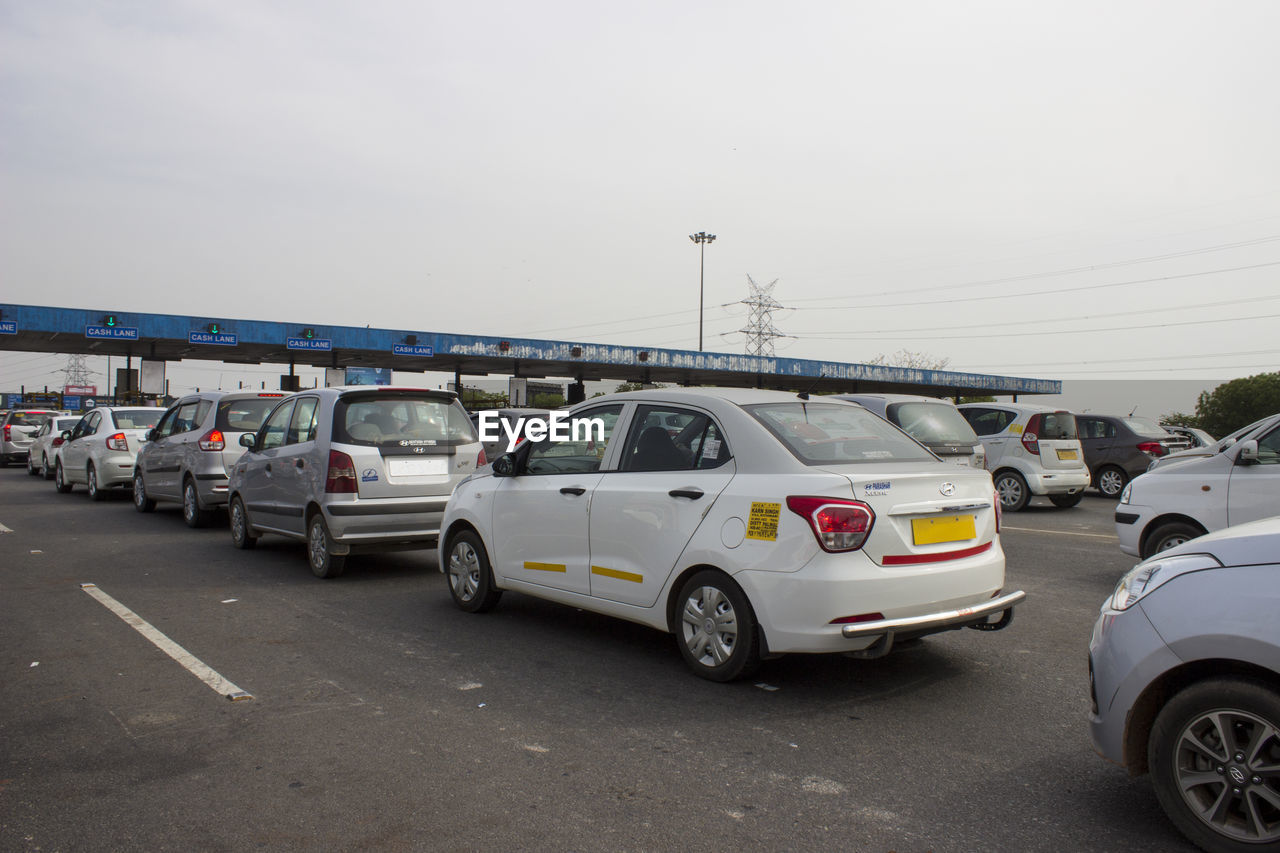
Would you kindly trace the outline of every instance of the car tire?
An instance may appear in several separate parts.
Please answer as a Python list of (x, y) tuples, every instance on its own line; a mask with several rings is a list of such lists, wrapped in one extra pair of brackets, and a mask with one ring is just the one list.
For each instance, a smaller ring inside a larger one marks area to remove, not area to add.
[(105, 498), (105, 494), (98, 484), (96, 469), (93, 463), (89, 463), (86, 469), (86, 488), (90, 499), (94, 501), (101, 501)]
[(502, 590), (496, 587), (489, 558), (480, 536), (472, 530), (462, 530), (449, 539), (445, 549), (447, 564), (446, 568), (451, 596), (458, 607), (466, 612), (479, 613), (491, 610), (501, 598)]
[(692, 575), (682, 586), (676, 602), (674, 631), (681, 654), (689, 668), (696, 674), (711, 681), (726, 682), (750, 675), (760, 664), (760, 632), (752, 609), (744, 593), (729, 577), (719, 571), (705, 570)]
[(155, 509), (156, 501), (148, 497), (145, 489), (145, 485), (143, 477), (140, 471), (135, 471), (133, 481), (133, 501), (136, 510), (141, 513), (150, 513)]
[(1004, 511), (1015, 512), (1020, 511), (1025, 508), (1030, 499), (1030, 493), (1025, 478), (1015, 471), (1009, 470), (998, 471), (994, 478), (994, 485)]
[(250, 550), (256, 546), (258, 539), (251, 524), (245, 507), (240, 497), (236, 496), (232, 499), (229, 509), (229, 524), (234, 548), (245, 550)]
[(60, 493), (66, 494), (71, 492), (73, 488), (72, 484), (66, 481), (62, 464), (59, 458), (55, 464), (55, 475), (54, 477), (55, 489)]
[(1168, 522), (1156, 528), (1147, 538), (1143, 548), (1143, 558), (1145, 559), (1163, 551), (1204, 535), (1205, 531), (1192, 524), (1184, 522)]
[(27, 457), (26, 465), (26, 469), (29, 476), (38, 476), (39, 473), (34, 466), (33, 459), (33, 455), (29, 453)]
[(1111, 499), (1118, 499), (1129, 479), (1127, 474), (1120, 468), (1113, 466), (1103, 466), (1094, 477), (1094, 484), (1102, 495)]
[(308, 521), (307, 534), (307, 558), (313, 574), (322, 579), (332, 579), (341, 575), (345, 567), (346, 555), (333, 554), (333, 541), (327, 529), (322, 513), (316, 511)]
[(195, 528), (205, 527), (211, 519), (212, 511), (201, 507), (195, 482), (192, 478), (188, 477), (184, 480), (182, 498), (183, 518), (188, 527)]
[(1280, 780), (1273, 768), (1280, 760), (1280, 695), (1274, 687), (1241, 678), (1222, 677), (1197, 682), (1174, 695), (1160, 711), (1155, 720), (1148, 741), (1148, 764), (1157, 798), (1168, 817), (1187, 838), (1207, 851), (1280, 851), (1280, 821), (1275, 803), (1280, 799)]
[(47, 455), (42, 454), (42, 458), (41, 475), (46, 481), (54, 479), (54, 471), (47, 458)]
[(1056, 507), (1063, 508), (1069, 508), (1077, 506), (1081, 501), (1083, 497), (1083, 491), (1070, 494), (1057, 494), (1049, 496), (1050, 500)]

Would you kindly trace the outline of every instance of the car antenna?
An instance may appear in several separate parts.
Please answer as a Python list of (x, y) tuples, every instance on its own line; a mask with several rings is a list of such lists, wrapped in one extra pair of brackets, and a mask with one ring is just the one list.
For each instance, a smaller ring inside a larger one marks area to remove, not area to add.
[(798, 393), (799, 398), (807, 401), (809, 398), (810, 392), (823, 377), (821, 370), (818, 375), (810, 385), (804, 390)]
[(1139, 405), (1135, 405), (1135, 407), (1130, 411), (1129, 416), (1129, 417), (1133, 417), (1133, 416), (1140, 404)]

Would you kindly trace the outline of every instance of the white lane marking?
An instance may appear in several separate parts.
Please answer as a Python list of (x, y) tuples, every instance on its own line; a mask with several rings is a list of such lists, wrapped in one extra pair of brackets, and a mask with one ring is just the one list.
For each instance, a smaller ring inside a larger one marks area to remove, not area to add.
[(13, 530), (4, 525), (5, 524), (0, 523), (0, 534), (11, 533), (13, 532)]
[(215, 691), (234, 701), (253, 699), (252, 695), (240, 689), (147, 622), (91, 583), (81, 584), (82, 590), (89, 594), (131, 626), (160, 649)]
[(1011, 530), (1025, 532), (1050, 533), (1054, 534), (1078, 536), (1118, 541), (1118, 537), (1113, 535), (1051, 530), (1046, 529), (1011, 527), (1007, 525), (1001, 524), (1000, 531)]

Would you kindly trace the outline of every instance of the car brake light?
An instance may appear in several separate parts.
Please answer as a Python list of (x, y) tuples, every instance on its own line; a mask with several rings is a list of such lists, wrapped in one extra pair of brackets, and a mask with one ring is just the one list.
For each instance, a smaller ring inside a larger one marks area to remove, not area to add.
[(64, 439), (60, 436), (53, 438), (51, 444), (53, 447), (57, 447), (64, 443)]
[(481, 467), (487, 464), (487, 457), (482, 447), (479, 452), (476, 464), (477, 468)]
[(1137, 443), (1137, 449), (1140, 451), (1156, 457), (1164, 456), (1168, 451), (1168, 449), (1155, 440)]
[(1034, 455), (1039, 455), (1040, 451), (1038, 444), (1038, 432), (1041, 421), (1041, 416), (1037, 414), (1031, 417), (1026, 425), (1021, 438), (1022, 443), (1028, 452)]
[(225, 447), (225, 439), (223, 434), (219, 430), (215, 429), (208, 432), (198, 440), (198, 444), (201, 450), (206, 451), (222, 451)]
[(3, 428), (3, 441), (11, 441), (11, 429), (10, 425), (6, 424)]
[(883, 614), (878, 612), (867, 613), (851, 616), (841, 617), (831, 620), (830, 624), (854, 624), (884, 620)]
[(128, 447), (127, 438), (123, 432), (110, 436), (106, 441), (106, 445), (108, 449), (115, 451), (127, 451)]
[(330, 450), (325, 487), (325, 493), (358, 493), (358, 488), (354, 463), (348, 454), (334, 450)]
[(808, 520), (821, 548), (829, 552), (839, 552), (855, 550), (863, 545), (874, 523), (874, 514), (869, 506), (859, 501), (813, 496), (787, 496), (787, 508)]

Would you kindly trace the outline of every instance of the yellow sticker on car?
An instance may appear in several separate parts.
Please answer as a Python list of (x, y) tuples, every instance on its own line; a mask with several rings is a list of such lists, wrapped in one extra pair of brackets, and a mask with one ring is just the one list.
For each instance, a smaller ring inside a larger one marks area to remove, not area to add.
[(636, 583), (643, 583), (643, 575), (636, 573), (592, 565), (591, 570), (592, 574)]
[(1021, 434), (1023, 431), (1023, 424), (1014, 423), (1009, 426), (1008, 431), (1014, 434)]
[(770, 541), (776, 541), (781, 507), (781, 503), (761, 502), (752, 502), (747, 527), (746, 538), (751, 539)]
[(525, 561), (523, 567), (527, 570), (567, 573), (567, 566), (563, 564), (544, 563), (540, 562)]

